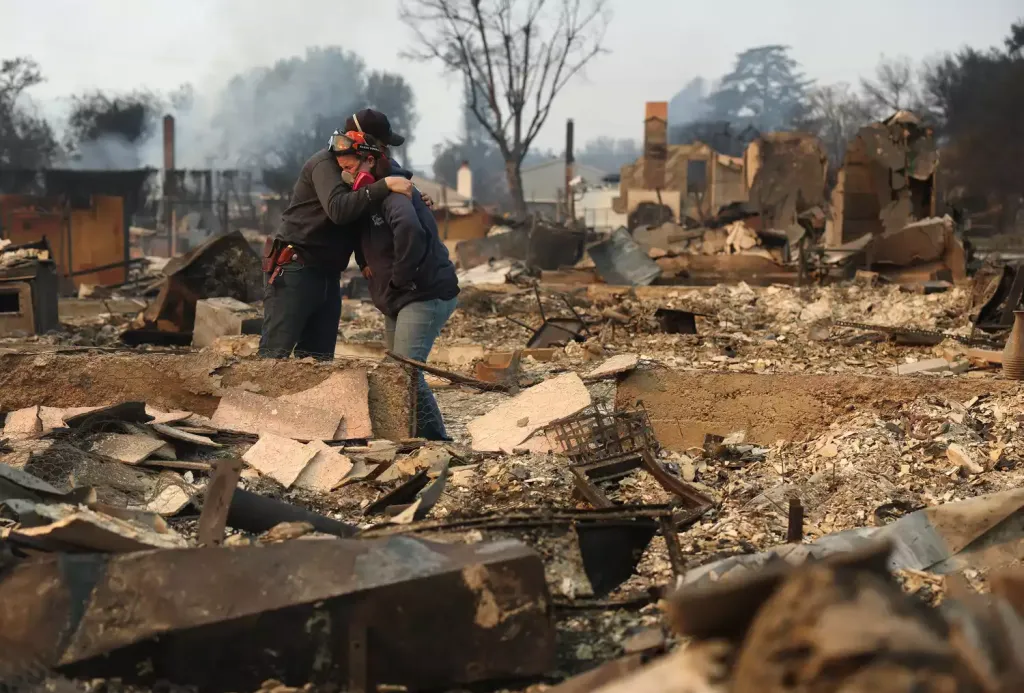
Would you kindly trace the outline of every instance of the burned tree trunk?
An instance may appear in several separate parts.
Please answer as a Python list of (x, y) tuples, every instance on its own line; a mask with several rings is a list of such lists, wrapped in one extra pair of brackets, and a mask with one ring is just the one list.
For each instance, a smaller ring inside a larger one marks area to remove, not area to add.
[(506, 176), (515, 216), (520, 219), (524, 219), (528, 216), (528, 211), (525, 199), (525, 193), (523, 187), (521, 169), (521, 163), (514, 160), (505, 160), (505, 166)]

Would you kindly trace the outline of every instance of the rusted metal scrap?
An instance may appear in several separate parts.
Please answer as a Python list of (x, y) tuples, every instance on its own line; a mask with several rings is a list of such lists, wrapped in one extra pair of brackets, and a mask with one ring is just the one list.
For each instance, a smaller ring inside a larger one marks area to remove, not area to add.
[[(669, 544), (670, 559), (677, 576), (685, 570), (676, 534), (677, 508), (669, 505), (645, 505), (641, 506), (616, 506), (587, 509), (528, 508), (514, 513), (491, 513), (467, 517), (423, 521), (405, 525), (377, 526), (363, 531), (360, 536), (375, 537), (420, 532), (477, 530), (520, 531), (535, 535), (538, 531), (571, 529), (575, 533), (582, 560), (582, 565), (595, 597), (605, 596), (634, 574), (637, 565), (650, 541), (659, 528), (664, 532)], [(569, 603), (578, 606), (579, 599)]]
[(621, 456), (638, 456), (642, 450), (649, 449), (657, 451), (659, 446), (646, 412), (642, 409), (619, 411), (607, 411), (599, 407), (593, 406), (576, 415), (553, 422), (548, 428), (549, 436), (574, 465), (591, 464), (606, 462)]
[(656, 456), (660, 447), (647, 414), (643, 407), (622, 411), (609, 411), (593, 406), (576, 415), (555, 422), (548, 427), (549, 436), (573, 464), (570, 469), (578, 492), (597, 508), (606, 508), (614, 505), (591, 480), (598, 479), (606, 480), (622, 477), (641, 467), (653, 476), (665, 489), (679, 498), (686, 513), (678, 519), (681, 524), (692, 523), (712, 507), (711, 500), (683, 481), (669, 473), (658, 463)]
[(43, 666), (74, 677), (116, 677), (143, 684), (161, 680), (206, 691), (255, 690), (270, 677), (292, 686), (348, 681), (349, 690), (379, 690), (379, 685), (431, 689), (547, 673), (554, 665), (554, 633), (543, 566), (536, 552), (517, 541), (446, 545), (400, 536), (374, 540), (299, 540), (265, 546), (160, 551), (118, 555), (65, 555), (21, 562), (0, 579), (0, 630)]
[[(555, 442), (574, 464), (570, 468), (577, 491), (595, 508), (608, 509), (617, 507), (593, 481), (624, 477), (639, 468), (646, 470), (665, 489), (676, 496), (683, 511), (659, 518), (659, 524), (650, 528), (650, 536), (659, 528), (666, 542), (674, 574), (681, 577), (685, 567), (676, 531), (695, 522), (713, 506), (712, 501), (685, 482), (666, 471), (655, 459), (659, 446), (646, 411), (642, 407), (634, 410), (610, 412), (594, 406), (575, 416), (553, 423), (548, 430)], [(622, 528), (616, 538), (617, 543), (624, 544), (631, 538), (641, 537), (639, 528)]]
[(976, 286), (971, 298), (971, 304), (977, 308), (969, 311), (972, 322), (976, 328), (991, 332), (1010, 329), (1014, 321), (1013, 312), (1019, 309), (1024, 291), (1024, 268), (1019, 264), (997, 266), (987, 265), (980, 270), (976, 279)]
[(215, 297), (230, 297), (246, 303), (262, 300), (263, 291), (260, 259), (239, 231), (235, 231), (212, 239), (181, 257), (172, 259), (163, 271), (167, 276), (157, 298), (142, 315), (142, 326), (159, 331), (191, 332), (194, 325), (197, 300)]
[(558, 317), (548, 318), (545, 312), (539, 289), (535, 284), (533, 290), (537, 302), (542, 324), (536, 329), (525, 323), (510, 317), (506, 316), (509, 321), (533, 332), (526, 345), (526, 349), (536, 349), (566, 346), (570, 341), (583, 342), (590, 333), (587, 324), (575, 308), (566, 294), (557, 294), (565, 303), (573, 317)]

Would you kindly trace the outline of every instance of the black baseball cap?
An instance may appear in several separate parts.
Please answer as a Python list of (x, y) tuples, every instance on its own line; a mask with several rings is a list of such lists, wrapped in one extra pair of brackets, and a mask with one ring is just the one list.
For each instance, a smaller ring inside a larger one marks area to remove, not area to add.
[(370, 135), (379, 141), (389, 146), (403, 146), (406, 137), (393, 133), (390, 122), (387, 116), (381, 112), (371, 109), (363, 109), (346, 119), (345, 130), (361, 132)]

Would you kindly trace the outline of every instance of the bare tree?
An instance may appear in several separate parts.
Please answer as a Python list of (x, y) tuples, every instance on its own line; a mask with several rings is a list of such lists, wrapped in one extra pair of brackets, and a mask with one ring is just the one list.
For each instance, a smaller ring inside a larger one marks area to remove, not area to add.
[(808, 122), (802, 124), (805, 129), (815, 132), (823, 142), (833, 168), (841, 165), (847, 146), (861, 128), (873, 119), (869, 107), (844, 83), (819, 86), (810, 91)]
[(593, 58), (600, 53), (607, 23), (606, 0), (404, 0), (401, 17), (417, 34), (419, 46), (410, 53), (413, 58), (439, 60), (449, 72), (462, 76), (467, 86), (468, 108), (497, 146), (504, 161), (509, 190), (517, 215), (524, 218), (527, 212), (521, 176), (522, 162), (549, 115), (554, 100), (567, 83)]
[(899, 110), (920, 110), (922, 103), (921, 93), (916, 73), (908, 57), (888, 58), (883, 57), (876, 68), (874, 79), (861, 79), (861, 86), (867, 103), (876, 118), (885, 118)]

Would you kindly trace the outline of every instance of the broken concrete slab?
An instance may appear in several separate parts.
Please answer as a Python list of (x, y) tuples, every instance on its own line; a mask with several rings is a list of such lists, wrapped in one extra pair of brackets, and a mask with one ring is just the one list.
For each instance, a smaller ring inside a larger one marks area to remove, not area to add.
[(156, 449), (147, 461), (159, 460), (162, 461), (177, 461), (177, 454), (175, 449), (172, 444), (167, 443)]
[[(446, 545), (405, 537), (363, 540), (309, 539), (259, 546), (148, 552), (122, 556), (84, 556), (72, 561), (47, 559), (23, 561), (0, 577), (0, 590), (13, 598), (0, 602), (0, 633), (26, 647), (26, 657), (46, 668), (61, 667), (65, 675), (108, 678), (115, 675), (140, 684), (158, 680), (210, 690), (256, 690), (271, 676), (293, 687), (316, 681), (348, 682), (346, 689), (378, 690), (380, 683), (418, 689), (450, 689), (484, 681), (543, 675), (554, 666), (554, 631), (542, 562), (535, 552), (516, 540)], [(363, 653), (359, 660), (350, 659), (354, 650)]]
[(513, 270), (513, 261), (506, 260), (478, 265), (469, 269), (463, 269), (458, 272), (459, 286), (469, 286), (477, 284), (504, 284)]
[(437, 346), (433, 348), (428, 356), (427, 363), (441, 363), (453, 366), (470, 366), (473, 362), (485, 357), (487, 353), (485, 347), (479, 344), (457, 344), (445, 346)]
[(467, 428), (472, 437), (472, 447), (475, 452), (496, 452), (503, 451), (509, 453), (538, 430), (558, 419), (578, 413), (591, 404), (591, 397), (582, 380), (574, 373), (566, 373), (525, 390), (518, 395), (506, 401), (483, 416), (469, 422)]
[(224, 447), (207, 437), (181, 430), (181, 429), (154, 422), (148, 425), (155, 432), (170, 439), (204, 447), (219, 448)]
[(33, 406), (8, 413), (6, 417), (3, 432), (4, 436), (12, 438), (21, 439), (36, 437), (43, 433), (43, 424), (41, 419), (39, 406)]
[(331, 439), (340, 440), (365, 439), (373, 436), (372, 423), (368, 404), (369, 390), (366, 369), (352, 369), (334, 373), (324, 381), (315, 387), (292, 394), (279, 397), (279, 401), (287, 402), (332, 413), (342, 418), (342, 422)]
[(157, 438), (145, 435), (131, 434), (106, 433), (97, 437), (93, 442), (92, 451), (96, 453), (127, 464), (136, 465), (153, 455), (161, 448), (166, 447), (167, 443)]
[(366, 446), (350, 447), (345, 447), (345, 452), (352, 455), (357, 455), (369, 462), (380, 464), (389, 464), (395, 460), (397, 453), (397, 446), (395, 442), (388, 440), (369, 440)]
[(214, 297), (196, 301), (192, 343), (194, 347), (201, 348), (211, 346), (219, 337), (234, 336), (256, 332), (262, 323), (262, 317), (259, 311), (251, 305), (230, 297)]
[(873, 262), (882, 265), (890, 265), (905, 267), (933, 262), (940, 262), (949, 269), (954, 280), (966, 279), (966, 257), (962, 243), (955, 237), (953, 220), (946, 216), (941, 218), (934, 217), (906, 224), (901, 229), (884, 233), (874, 238), (867, 251)]
[(519, 350), (511, 352), (502, 352), (490, 353), (483, 359), (475, 363), (473, 375), (479, 381), (494, 383), (518, 383), (518, 377), (522, 356)]
[(42, 406), (39, 409), (39, 415), (42, 425), (42, 431), (44, 434), (56, 429), (66, 427), (64, 419), (66, 409)]
[(167, 424), (176, 423), (187, 420), (193, 415), (192, 412), (178, 410), (178, 411), (165, 412), (150, 406), (146, 404), (146, 413), (153, 417), (152, 424)]
[(262, 435), (267, 433), (299, 440), (332, 440), (341, 424), (341, 417), (332, 412), (271, 398), (241, 390), (228, 390), (222, 397), (219, 405), (212, 418), (213, 425), (226, 430)]
[(182, 487), (181, 483), (168, 483), (161, 488), (155, 497), (140, 508), (165, 517), (172, 517), (182, 511), (192, 501), (192, 494)]
[(8, 537), (11, 541), (31, 547), (54, 551), (86, 551), (110, 553), (143, 551), (155, 548), (163, 549), (184, 548), (188, 545), (184, 538), (174, 532), (160, 533), (139, 525), (82, 507), (76, 507), (64, 504), (36, 504), (33, 513), (51, 523), (33, 527), (20, 527), (10, 530)]
[(294, 486), (300, 488), (323, 493), (327, 493), (338, 487), (353, 468), (353, 463), (349, 458), (339, 453), (337, 449), (328, 445), (322, 441), (313, 441), (304, 446), (309, 450), (314, 450), (314, 455), (294, 481)]
[(546, 454), (551, 452), (555, 449), (550, 440), (544, 435), (537, 433), (517, 446), (513, 451), (517, 453), (522, 452), (537, 454)]
[(621, 354), (609, 358), (596, 368), (586, 374), (585, 378), (589, 380), (596, 380), (610, 377), (635, 370), (639, 361), (639, 356), (636, 354)]
[(418, 450), (416, 454), (405, 458), (396, 462), (387, 469), (378, 479), (381, 483), (396, 480), (414, 475), (424, 469), (430, 470), (434, 475), (438, 472), (453, 459), (451, 453), (443, 447), (423, 447)]
[(259, 439), (241, 458), (262, 475), (268, 476), (287, 488), (292, 486), (309, 463), (319, 453), (316, 448), (306, 446), (290, 438), (263, 432)]
[(910, 363), (898, 364), (887, 369), (897, 375), (910, 375), (930, 373), (939, 373), (953, 371), (955, 364), (943, 358), (934, 358)]
[(977, 348), (971, 348), (966, 351), (966, 357), (970, 360), (985, 364), (993, 364), (1002, 365), (1003, 361), (1003, 352), (1001, 351)]

